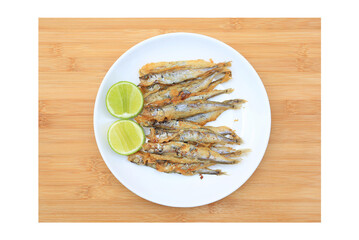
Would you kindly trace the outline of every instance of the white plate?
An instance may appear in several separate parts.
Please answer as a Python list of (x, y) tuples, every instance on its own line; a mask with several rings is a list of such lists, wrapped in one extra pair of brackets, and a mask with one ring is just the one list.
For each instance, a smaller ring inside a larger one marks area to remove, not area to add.
[[(269, 101), (264, 87), (257, 73), (244, 57), (232, 48), (220, 41), (203, 35), (188, 33), (171, 33), (157, 36), (146, 40), (133, 47), (121, 56), (113, 65), (107, 73), (98, 91), (94, 111), (94, 128), (95, 136), (99, 150), (108, 167), (117, 179), (132, 192), (145, 199), (163, 205), (175, 207), (193, 207), (208, 204), (220, 200), (237, 190), (253, 173), (261, 161), (266, 149), (270, 135), (271, 117)], [(121, 81), (128, 81), (139, 84), (138, 71), (144, 64), (152, 62), (200, 59), (209, 60), (211, 57), (215, 62), (232, 61), (232, 80), (218, 86), (217, 89), (234, 88), (234, 92), (229, 95), (222, 95), (212, 99), (219, 101), (236, 98), (242, 98), (248, 101), (242, 109), (225, 111), (216, 121), (208, 125), (218, 126), (223, 125), (235, 129), (238, 134), (246, 143), (239, 148), (248, 148), (252, 150), (238, 165), (216, 165), (211, 168), (221, 169), (229, 175), (216, 176), (204, 175), (203, 180), (198, 176), (184, 176), (177, 174), (168, 174), (159, 172), (149, 167), (139, 166), (127, 161), (127, 157), (114, 153), (107, 142), (107, 130), (112, 123), (117, 120), (106, 110), (105, 97), (108, 90), (115, 83)]]

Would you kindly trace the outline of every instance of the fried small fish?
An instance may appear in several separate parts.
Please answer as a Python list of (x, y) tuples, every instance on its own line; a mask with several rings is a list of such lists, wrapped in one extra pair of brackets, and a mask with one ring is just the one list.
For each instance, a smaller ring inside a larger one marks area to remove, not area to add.
[(218, 96), (222, 94), (229, 94), (233, 92), (235, 90), (230, 88), (230, 89), (219, 90), (215, 90), (199, 92), (191, 94), (186, 98), (185, 99), (186, 101), (201, 100), (205, 100)]
[(197, 147), (197, 146), (181, 142), (156, 143), (152, 143), (148, 142), (150, 143), (145, 143), (142, 147), (143, 151), (156, 154), (175, 154), (177, 157), (192, 158), (204, 161), (208, 161), (213, 162), (220, 164), (234, 164), (238, 162), (235, 160), (229, 159), (212, 150), (208, 148), (202, 147)]
[(239, 109), (243, 103), (247, 101), (240, 99), (232, 99), (234, 100), (229, 100), (221, 102), (209, 101), (204, 100), (196, 101), (184, 101), (160, 107), (151, 107), (145, 108), (139, 116), (143, 118), (152, 119), (157, 121), (161, 121), (175, 119), (179, 119), (188, 117), (193, 116), (197, 114), (211, 112), (220, 110), (235, 109)]
[[(161, 67), (158, 67), (152, 70), (144, 70), (145, 66), (140, 70), (140, 86), (148, 86), (157, 83), (169, 85), (182, 82), (190, 79), (194, 79), (202, 75), (211, 70), (216, 69), (224, 68), (229, 66), (232, 64), (229, 62), (225, 62), (216, 64), (208, 63), (202, 64), (202, 61), (199, 65), (194, 61), (189, 64), (167, 63), (169, 64), (164, 63)], [(147, 74), (143, 73), (147, 72)]]
[(156, 160), (157, 157), (150, 154), (141, 152), (137, 152), (137, 153), (130, 155), (128, 158), (129, 161), (138, 165), (148, 166), (157, 170), (161, 172), (170, 173), (177, 173), (189, 176), (197, 174), (209, 174), (218, 175), (225, 174), (220, 170), (214, 170), (207, 168), (214, 165), (215, 163), (208, 162), (194, 163), (174, 163), (170, 161), (162, 160)]
[(242, 141), (240, 140), (228, 138), (221, 135), (208, 130), (200, 129), (186, 129), (178, 131), (179, 130), (156, 129), (152, 129), (151, 133), (148, 136), (151, 142), (161, 142), (159, 143), (172, 141), (187, 142), (209, 143), (218, 144), (235, 144), (239, 145)]
[(159, 122), (154, 122), (150, 124), (152, 125), (148, 125), (145, 127), (151, 127), (167, 129), (176, 129), (180, 130), (189, 129), (202, 129), (209, 130), (215, 133), (231, 138), (241, 141), (240, 137), (236, 134), (234, 130), (230, 129), (229, 127), (223, 126), (216, 127), (212, 126), (203, 126), (197, 123), (187, 121), (179, 120), (167, 120), (169, 121)]
[(224, 71), (225, 75), (222, 78), (212, 81), (209, 85), (207, 89), (207, 91), (211, 91), (212, 90), (217, 86), (220, 84), (224, 83), (230, 80), (232, 76), (231, 72), (229, 71), (225, 72)]
[(214, 90), (218, 85), (226, 82), (232, 78), (232, 74), (229, 68), (231, 62), (214, 63), (213, 61), (195, 60), (187, 61), (161, 62), (146, 64), (139, 70), (140, 84), (138, 85), (144, 97), (144, 107), (141, 113), (134, 119), (145, 129), (145, 134), (149, 141), (143, 145), (141, 151), (129, 156), (128, 160), (136, 164), (147, 166), (166, 173), (178, 173), (184, 175), (206, 174), (221, 175), (225, 173), (220, 170), (209, 169), (216, 164), (234, 164), (239, 162), (243, 154), (250, 150), (244, 149), (235, 149), (226, 145), (241, 145), (242, 139), (231, 129), (224, 126), (217, 127), (204, 125), (208, 122), (216, 120), (220, 114), (229, 109), (238, 109), (247, 101), (242, 99), (234, 99), (221, 102), (207, 100), (219, 95), (231, 93), (234, 89)]
[(236, 134), (234, 130), (228, 127), (224, 126), (215, 127), (211, 126), (204, 126), (203, 128), (211, 130), (217, 133), (230, 138), (237, 139), (239, 141), (241, 141), (241, 138)]
[(210, 147), (210, 149), (220, 154), (230, 154), (234, 153), (238, 150), (231, 147), (218, 145), (214, 145)]
[(169, 86), (151, 94), (144, 96), (145, 105), (151, 104), (154, 102), (164, 101), (166, 103), (170, 102), (171, 99), (177, 99), (178, 97), (182, 98), (184, 96), (201, 91), (205, 89), (214, 81), (218, 81), (225, 77), (225, 73), (219, 72), (211, 72), (206, 75), (193, 80)]
[(205, 91), (197, 92), (189, 94), (185, 92), (181, 92), (177, 97), (169, 98), (162, 100), (149, 103), (146, 106), (156, 107), (179, 102), (184, 100), (188, 101), (203, 100), (207, 100), (216, 96), (218, 96), (222, 94), (229, 94), (233, 92), (233, 89), (227, 89), (223, 90), (217, 90)]
[(144, 98), (145, 98), (150, 95), (166, 88), (168, 87), (166, 85), (158, 84), (154, 84), (146, 87), (139, 86), (139, 90), (140, 89), (142, 93)]

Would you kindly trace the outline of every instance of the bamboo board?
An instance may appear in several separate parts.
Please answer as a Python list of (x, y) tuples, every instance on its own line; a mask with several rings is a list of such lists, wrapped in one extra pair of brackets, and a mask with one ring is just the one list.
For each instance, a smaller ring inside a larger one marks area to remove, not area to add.
[[(321, 19), (214, 19), (39, 19), (39, 222), (245, 222), (319, 222), (321, 218), (320, 126), (321, 114), (320, 90), (321, 62)], [(252, 177), (237, 191), (220, 201), (204, 206), (193, 208), (172, 208), (155, 204), (138, 197), (120, 184), (107, 168), (98, 151), (93, 132), (93, 111), (96, 94), (104, 76), (112, 64), (127, 50), (142, 40), (161, 34), (171, 32), (193, 32), (210, 36), (227, 43), (242, 54), (254, 67), (265, 85), (270, 101), (272, 113), (272, 128), (270, 142), (264, 158)]]

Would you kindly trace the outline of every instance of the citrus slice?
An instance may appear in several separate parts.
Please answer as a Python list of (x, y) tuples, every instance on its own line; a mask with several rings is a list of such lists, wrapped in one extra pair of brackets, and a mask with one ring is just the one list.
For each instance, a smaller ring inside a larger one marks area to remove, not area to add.
[(116, 152), (122, 155), (129, 155), (134, 153), (140, 150), (145, 140), (145, 135), (143, 129), (138, 124), (131, 120), (118, 120), (111, 125), (108, 131), (108, 141), (111, 148)]
[(128, 119), (134, 117), (140, 113), (142, 109), (143, 105), (143, 96), (139, 88), (134, 84), (126, 81), (122, 81), (113, 85), (109, 90), (106, 96), (106, 105), (109, 112), (114, 116), (123, 119)]

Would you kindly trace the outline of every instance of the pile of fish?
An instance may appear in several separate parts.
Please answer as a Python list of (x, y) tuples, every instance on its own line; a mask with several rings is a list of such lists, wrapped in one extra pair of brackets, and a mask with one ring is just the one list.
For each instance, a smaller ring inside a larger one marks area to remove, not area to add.
[(231, 79), (230, 62), (215, 63), (203, 60), (149, 63), (144, 66), (139, 70), (140, 80), (139, 86), (144, 96), (144, 109), (135, 119), (147, 132), (146, 136), (148, 140), (139, 152), (129, 156), (128, 160), (136, 164), (148, 166), (165, 173), (177, 173), (185, 175), (204, 174), (220, 175), (225, 173), (218, 169), (208, 168), (217, 164), (237, 164), (245, 150), (239, 150), (227, 145), (238, 145), (242, 143), (241, 138), (231, 129), (224, 126), (219, 127), (203, 126), (208, 122), (216, 120), (220, 114), (229, 109), (239, 109), (246, 101), (242, 99), (236, 99), (219, 102), (207, 100), (218, 95), (232, 93), (234, 89), (215, 90), (216, 86)]

